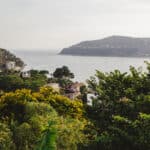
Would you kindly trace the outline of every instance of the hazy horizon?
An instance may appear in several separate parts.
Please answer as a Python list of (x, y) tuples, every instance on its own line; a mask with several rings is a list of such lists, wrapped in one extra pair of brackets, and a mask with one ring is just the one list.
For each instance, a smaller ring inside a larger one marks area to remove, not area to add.
[(39, 49), (52, 51), (53, 50), (59, 51), (64, 48), (82, 41), (100, 39), (109, 36), (113, 35), (117, 35), (137, 37), (150, 37), (149, 29), (150, 23), (149, 19), (150, 17), (150, 1), (146, 0), (81, 0), (61, 0), (63, 1), (55, 0), (15, 0), (11, 1), (7, 0), (0, 0), (0, 15), (1, 23), (0, 32), (1, 36), (0, 41), (0, 46), (1, 48), (21, 50), (37, 50)]

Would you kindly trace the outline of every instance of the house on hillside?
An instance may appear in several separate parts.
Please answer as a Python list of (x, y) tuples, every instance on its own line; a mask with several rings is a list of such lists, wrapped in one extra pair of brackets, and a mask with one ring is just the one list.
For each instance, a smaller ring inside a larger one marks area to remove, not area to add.
[(68, 98), (73, 99), (74, 99), (81, 95), (80, 88), (85, 85), (82, 83), (76, 82), (71, 85), (66, 89), (65, 90), (65, 94)]
[(58, 83), (49, 83), (44, 86), (49, 87), (50, 87), (54, 89), (55, 91), (59, 92), (60, 91), (60, 87)]
[(23, 68), (19, 66), (15, 66), (14, 71), (20, 72), (20, 70), (21, 72)]
[(16, 64), (14, 61), (7, 61), (5, 65), (5, 69), (8, 70), (15, 70)]
[(14, 61), (3, 61), (5, 62), (0, 62), (0, 72), (11, 71), (15, 71), (19, 72), (24, 68), (22, 67), (21, 67), (15, 64), (17, 63)]
[(93, 104), (93, 99), (97, 97), (96, 95), (92, 93), (88, 93), (87, 96), (87, 105), (92, 106)]
[(19, 72), (24, 68), (22, 67), (17, 65), (15, 61), (6, 61), (4, 65), (3, 66), (3, 70), (8, 71), (15, 71)]
[(22, 71), (21, 73), (21, 77), (24, 78), (30, 78), (31, 76), (31, 75), (30, 71)]
[(8, 51), (4, 49), (2, 49), (0, 47), (0, 70), (1, 72), (14, 71), (20, 72), (22, 69), (23, 71), (23, 69), (25, 65), (23, 61), (19, 58), (18, 58), (14, 55), (12, 54)]

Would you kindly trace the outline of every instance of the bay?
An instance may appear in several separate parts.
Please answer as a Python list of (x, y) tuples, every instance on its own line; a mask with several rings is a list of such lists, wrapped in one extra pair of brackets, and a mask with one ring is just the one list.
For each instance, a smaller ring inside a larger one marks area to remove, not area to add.
[(53, 53), (48, 51), (25, 51), (19, 50), (21, 51), (13, 51), (18, 57), (22, 58), (22, 59), (27, 65), (25, 69), (38, 69), (42, 70), (44, 69), (49, 70), (50, 74), (51, 72), (52, 74), (57, 67), (61, 67), (64, 65), (69, 67), (71, 71), (75, 74), (75, 80), (84, 82), (87, 79), (89, 79), (89, 77), (94, 75), (96, 70), (100, 70), (104, 72), (109, 72), (118, 69), (122, 72), (128, 72), (131, 65), (137, 68), (142, 67), (144, 71), (146, 67), (144, 61), (150, 61), (150, 58), (142, 58), (122, 57), (94, 57), (78, 56), (58, 55), (57, 53)]

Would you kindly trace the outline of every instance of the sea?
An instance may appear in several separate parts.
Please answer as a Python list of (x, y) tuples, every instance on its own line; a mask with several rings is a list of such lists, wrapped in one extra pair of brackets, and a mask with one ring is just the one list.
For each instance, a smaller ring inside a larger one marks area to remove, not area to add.
[(16, 56), (21, 58), (25, 63), (26, 65), (25, 70), (34, 69), (43, 70), (47, 70), (52, 74), (55, 70), (56, 68), (64, 66), (68, 66), (70, 70), (74, 73), (75, 77), (74, 81), (84, 82), (92, 76), (94, 76), (96, 72), (96, 70), (99, 70), (105, 72), (109, 72), (113, 71), (117, 69), (121, 71), (122, 72), (129, 72), (129, 66), (133, 66), (137, 68), (143, 69), (143, 71), (146, 71), (146, 66), (144, 62), (145, 61), (150, 61), (150, 58), (145, 58), (119, 57), (100, 57), (78, 56), (60, 55), (56, 52), (35, 50), (13, 50), (12, 52), (16, 54)]

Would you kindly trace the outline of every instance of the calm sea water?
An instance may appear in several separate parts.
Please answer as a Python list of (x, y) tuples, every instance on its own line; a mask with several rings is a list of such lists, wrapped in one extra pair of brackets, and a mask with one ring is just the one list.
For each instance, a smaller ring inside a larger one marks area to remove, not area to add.
[(89, 77), (95, 74), (95, 70), (100, 70), (105, 72), (109, 72), (114, 70), (117, 69), (121, 70), (123, 72), (128, 72), (129, 70), (129, 66), (131, 65), (137, 67), (137, 68), (142, 66), (144, 71), (145, 67), (144, 61), (146, 60), (150, 61), (150, 58), (136, 58), (116, 57), (92, 57), (72, 56), (58, 55), (55, 53), (51, 53), (47, 51), (13, 51), (18, 57), (22, 58), (27, 65), (26, 69), (45, 69), (50, 71), (50, 73), (54, 72), (54, 71), (57, 67), (61, 67), (64, 65), (68, 66), (70, 69), (75, 75), (75, 80), (82, 81), (86, 81), (84, 80), (89, 79)]

